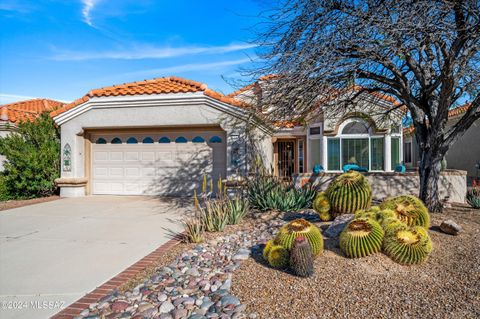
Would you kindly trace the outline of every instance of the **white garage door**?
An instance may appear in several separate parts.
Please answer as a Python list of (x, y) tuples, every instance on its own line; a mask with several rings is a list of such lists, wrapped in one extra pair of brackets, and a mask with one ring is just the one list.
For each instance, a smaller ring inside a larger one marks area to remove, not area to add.
[(138, 195), (192, 196), (193, 189), (200, 187), (204, 175), (216, 179), (220, 177), (225, 178), (226, 172), (226, 146), (224, 133), (219, 131), (201, 131), (195, 132), (180, 131), (176, 132), (157, 132), (137, 134), (97, 134), (92, 136), (92, 163), (91, 170), (93, 194)]

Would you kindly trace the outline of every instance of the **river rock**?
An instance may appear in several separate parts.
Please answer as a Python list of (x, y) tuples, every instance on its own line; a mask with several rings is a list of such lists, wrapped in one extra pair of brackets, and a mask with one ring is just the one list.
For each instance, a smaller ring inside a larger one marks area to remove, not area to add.
[(324, 233), (327, 236), (331, 238), (335, 238), (339, 236), (348, 223), (354, 219), (354, 214), (342, 214), (344, 215), (337, 216), (330, 226), (328, 228)]
[(462, 227), (453, 221), (454, 220), (448, 219), (450, 220), (443, 221), (440, 226), (440, 230), (443, 232), (447, 234), (454, 235), (456, 236), (457, 235), (463, 231)]

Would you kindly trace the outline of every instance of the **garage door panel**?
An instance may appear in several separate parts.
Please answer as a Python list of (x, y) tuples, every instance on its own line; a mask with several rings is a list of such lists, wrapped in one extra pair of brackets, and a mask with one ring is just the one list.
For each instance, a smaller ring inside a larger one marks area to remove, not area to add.
[[(191, 136), (202, 136), (205, 140), (209, 140), (209, 133), (187, 132), (176, 134), (187, 137), (189, 143), (174, 143), (175, 135), (170, 136), (172, 143), (158, 143), (161, 134), (151, 134), (156, 143), (146, 144), (92, 144), (92, 194), (139, 195), (156, 195), (191, 196), (194, 190), (206, 175), (215, 179), (226, 174), (225, 163), (226, 147), (224, 143), (213, 144), (201, 143), (192, 143)], [(133, 134), (119, 134), (114, 135), (125, 141)], [(141, 142), (142, 136), (133, 136)]]

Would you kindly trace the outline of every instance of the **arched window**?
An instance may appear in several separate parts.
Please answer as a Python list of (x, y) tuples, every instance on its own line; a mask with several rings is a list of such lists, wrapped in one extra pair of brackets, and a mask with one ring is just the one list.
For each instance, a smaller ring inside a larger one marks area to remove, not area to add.
[(182, 136), (180, 136), (176, 138), (175, 141), (177, 143), (186, 143), (188, 142), (186, 138)]
[(98, 144), (107, 144), (107, 141), (103, 138), (98, 138), (95, 143)]
[(222, 139), (218, 136), (214, 136), (210, 138), (209, 142), (212, 143), (221, 143), (222, 141)]
[(131, 137), (127, 139), (127, 144), (138, 144), (138, 140), (136, 138), (132, 137)]
[(369, 132), (367, 125), (365, 123), (358, 121), (354, 121), (345, 125), (345, 126), (342, 131), (342, 134), (368, 134)]
[(142, 143), (145, 144), (153, 144), (154, 142), (154, 141), (151, 137), (147, 137), (143, 139)]
[(113, 139), (112, 138), (111, 144), (122, 144), (122, 142), (120, 138), (116, 137)]
[(205, 139), (199, 136), (197, 136), (191, 140), (193, 141), (191, 142), (196, 143), (204, 143), (205, 141)]
[(159, 143), (169, 143), (172, 141), (167, 137), (162, 137), (159, 139)]

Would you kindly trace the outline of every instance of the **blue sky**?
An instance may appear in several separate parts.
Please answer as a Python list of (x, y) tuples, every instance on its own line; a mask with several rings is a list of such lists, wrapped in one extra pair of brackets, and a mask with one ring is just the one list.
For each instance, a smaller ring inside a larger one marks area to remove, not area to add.
[(46, 97), (66, 101), (70, 101), (80, 97), (90, 90), (99, 87), (164, 76), (175, 75), (206, 83), (211, 88), (227, 94), (235, 89), (221, 78), (239, 78), (238, 69), (247, 66), (256, 49), (248, 42), (255, 38), (251, 28), (258, 22), (258, 15), (264, 8), (259, 0), (210, 1), (170, 0), (106, 0), (24, 1), (2, 0), (0, 4), (0, 104), (35, 97)]

